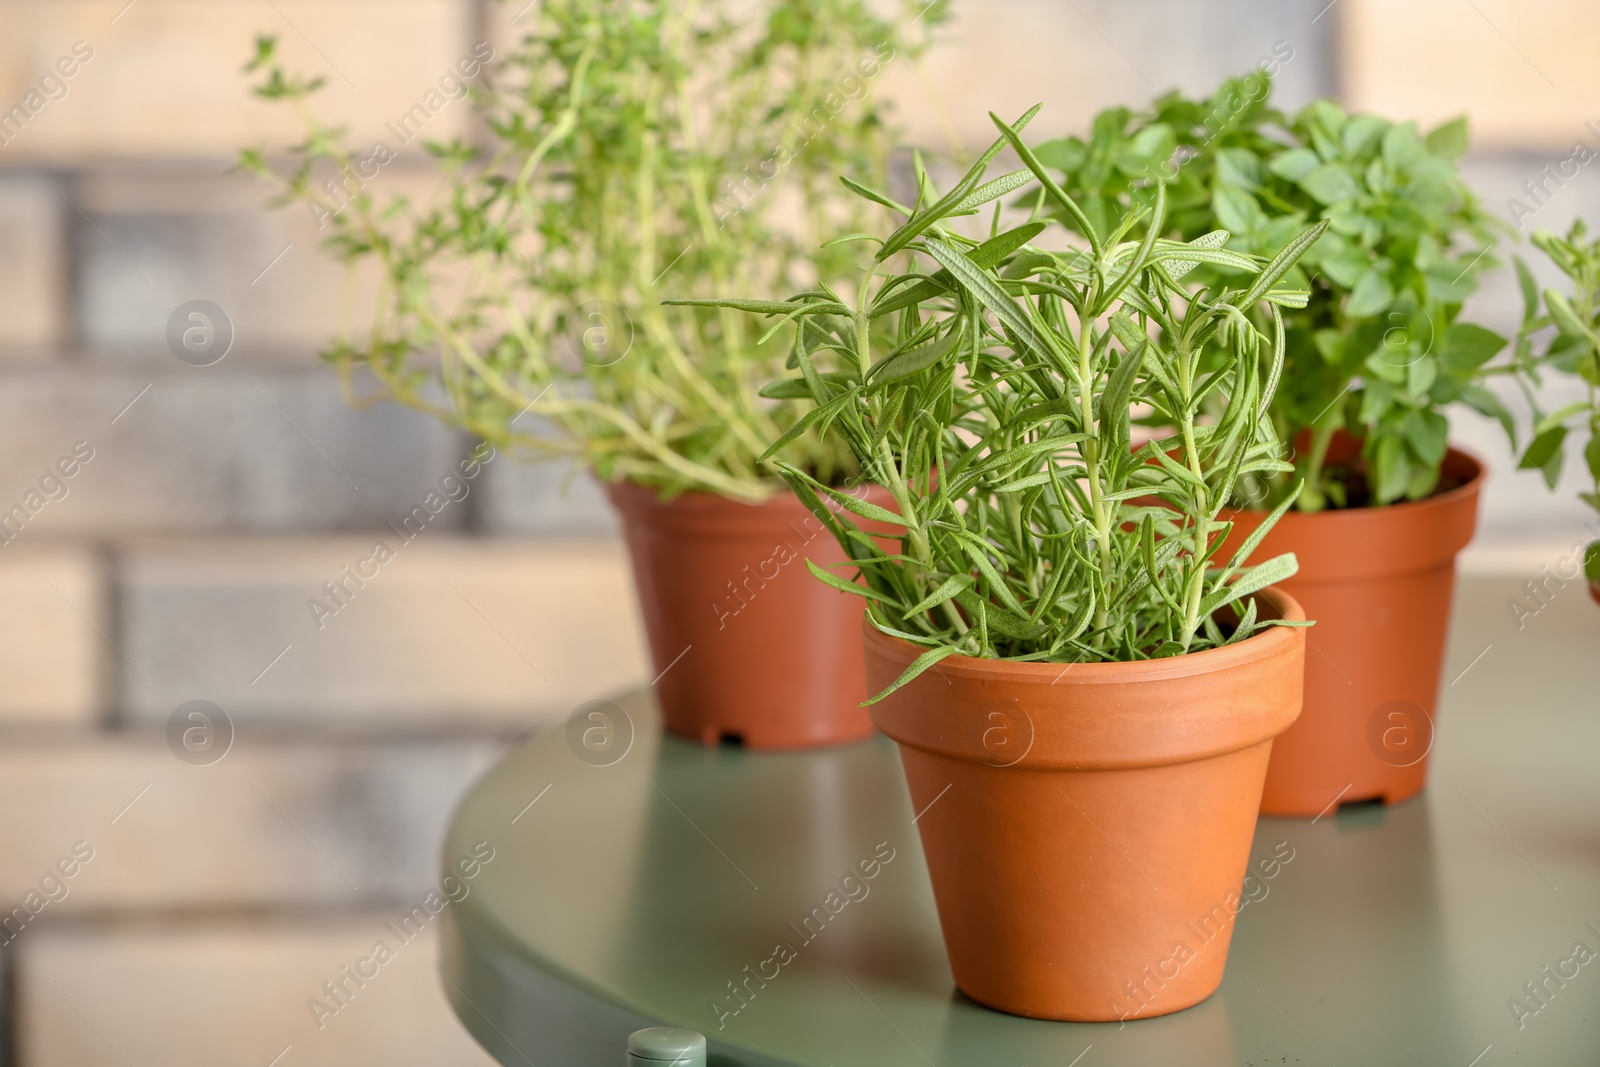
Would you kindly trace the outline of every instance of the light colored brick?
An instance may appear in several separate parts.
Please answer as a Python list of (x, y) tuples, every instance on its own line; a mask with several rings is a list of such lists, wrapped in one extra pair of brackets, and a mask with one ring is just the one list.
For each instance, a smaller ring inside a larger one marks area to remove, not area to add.
[(1600, 35), (1600, 8), (1583, 0), (1548, 0), (1535, 6), (1510, 0), (1478, 0), (1466, 6), (1450, 0), (1407, 0), (1406, 4), (1374, 0), (1347, 0), (1342, 4), (1341, 83), (1351, 106), (1418, 121), (1425, 127), (1464, 113), (1470, 118), (1479, 147), (1564, 148), (1581, 138), (1600, 150), (1600, 137), (1585, 129), (1586, 122), (1600, 119), (1594, 100), (1600, 89), (1600, 70), (1592, 60)]
[[(127, 713), (138, 722), (163, 722), (177, 704), (197, 696), (215, 700), (237, 719), (344, 729), (365, 725), (492, 723), (522, 729), (649, 679), (622, 548), (614, 542), (516, 543), (454, 539), (426, 529), (408, 544), (391, 530), (360, 538), (294, 541), (206, 541), (136, 547), (121, 555), (122, 688)], [(343, 580), (346, 565), (356, 574), (377, 572), (360, 587), (347, 583), (346, 605), (331, 615), (312, 612), (311, 599), (335, 608), (322, 583)], [(388, 563), (361, 565), (381, 539), (395, 554)]]
[(1036, 138), (1086, 133), (1091, 118), (1098, 110), (1115, 105), (1142, 106), (1173, 87), (1208, 96), (1224, 77), (1247, 73), (1281, 41), (1294, 52), (1281, 69), (1274, 94), (1282, 107), (1296, 107), (1331, 89), (1325, 41), (1331, 32), (1330, 19), (1311, 21), (1327, 0), (1211, 0), (1147, 0), (1138, 4), (1099, 0), (1062, 4), (1046, 0), (1023, 0), (1002, 4), (965, 0), (954, 5), (955, 19), (939, 33), (942, 43), (923, 58), (921, 71), (904, 59), (891, 60), (879, 78), (880, 88), (898, 107), (912, 143), (946, 148), (952, 139), (968, 147), (987, 145), (996, 135), (988, 111), (1013, 119), (1038, 102), (1046, 105), (1029, 130)]
[(67, 317), (67, 277), (63, 222), (67, 204), (45, 180), (30, 176), (10, 175), (0, 178), (0, 353), (9, 358), (42, 355), (63, 340), (61, 333)]
[[(445, 1000), (438, 974), (438, 940), (434, 928), (403, 946), (384, 924), (398, 917), (379, 911), (337, 921), (232, 923), (176, 928), (111, 927), (47, 933), (25, 946), (16, 971), (19, 1062), (32, 1067), (127, 1067), (128, 1063), (196, 1067), (237, 1063), (263, 1066), (285, 1051), (283, 1065), (385, 1064), (393, 1067), (494, 1064), (454, 1017)], [(394, 957), (352, 994), (336, 1015), (322, 1017), (320, 1030), (308, 1002), (344, 967), (370, 955), (380, 939), (394, 949)]]
[(109, 680), (105, 659), (113, 653), (101, 635), (113, 629), (107, 611), (107, 578), (101, 558), (86, 549), (6, 544), (0, 547), (0, 617), (7, 621), (5, 638), (0, 644), (0, 723), (21, 724), (93, 725), (104, 703), (103, 685)]
[[(94, 52), (65, 83), (66, 95), (42, 105), (0, 150), (0, 162), (73, 163), (101, 159), (228, 158), (247, 143), (286, 147), (304, 135), (293, 109), (254, 98), (250, 89), (260, 76), (241, 73), (258, 33), (277, 34), (289, 69), (328, 78), (315, 107), (328, 120), (348, 123), (358, 144), (382, 137), (397, 146), (383, 127), (420, 102), (470, 49), (469, 5), (459, 0), (239, 0), (225, 3), (197, 0), (20, 0), (6, 4), (7, 31), (0, 43), (0, 109), (22, 102), (78, 40)], [(468, 106), (452, 100), (424, 123), (422, 137), (448, 140), (466, 127)]]
[(94, 854), (67, 882), (66, 898), (45, 905), (19, 932), (15, 921), (0, 934), (6, 950), (25, 945), (73, 915), (142, 909), (165, 911), (251, 907), (347, 907), (405, 899), (424, 892), (436, 877), (445, 824), (460, 795), (503, 746), (493, 739), (325, 740), (317, 742), (276, 739), (240, 722), (231, 746), (214, 764), (199, 766), (181, 761), (164, 738), (165, 716), (155, 729), (77, 739), (9, 735), (0, 753), (0, 808), (13, 816), (0, 822), (0, 918), (9, 918), (76, 842), (85, 841)]
[[(60, 535), (107, 538), (164, 532), (328, 531), (375, 528), (407, 512), (454, 469), (466, 450), (461, 438), (421, 415), (387, 404), (355, 412), (341, 398), (334, 373), (323, 367), (292, 370), (260, 364), (247, 348), (208, 368), (188, 367), (169, 354), (125, 365), (83, 360), (71, 366), (0, 368), (0, 510), (7, 509), (79, 440), (94, 448), (94, 457), (70, 481), (70, 496), (41, 510), (17, 543)], [(438, 516), (437, 526), (460, 527), (464, 509), (454, 508)]]
[[(1600, 161), (1581, 168), (1577, 177), (1558, 187), (1550, 181), (1547, 193), (1534, 200), (1524, 186), (1542, 178), (1545, 165), (1554, 169), (1564, 155), (1558, 152), (1480, 153), (1470, 155), (1462, 164), (1463, 177), (1484, 208), (1520, 231), (1521, 242), (1506, 242), (1499, 253), (1507, 268), (1486, 274), (1483, 293), (1473, 297), (1473, 312), (1496, 317), (1497, 328), (1513, 329), (1521, 322), (1522, 306), (1520, 292), (1510, 267), (1509, 255), (1520, 255), (1534, 271), (1541, 288), (1569, 284), (1545, 256), (1525, 243), (1528, 236), (1540, 230), (1564, 233), (1576, 218), (1600, 219)], [(1600, 138), (1594, 139), (1595, 148), (1600, 151)]]

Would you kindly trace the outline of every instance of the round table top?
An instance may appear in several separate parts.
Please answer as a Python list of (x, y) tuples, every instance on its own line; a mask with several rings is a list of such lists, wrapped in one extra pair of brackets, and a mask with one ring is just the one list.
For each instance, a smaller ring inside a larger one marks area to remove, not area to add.
[(628, 1033), (643, 1026), (682, 1026), (707, 1035), (713, 1067), (852, 1067), (1325, 1063), (1451, 1065), (1600, 1062), (1600, 963), (1579, 958), (1600, 945), (1600, 615), (1577, 591), (1536, 634), (1506, 630), (1501, 586), (1477, 581), (1463, 592), (1480, 610), (1460, 613), (1446, 680), (1470, 671), (1446, 691), (1430, 786), (1422, 798), (1394, 808), (1350, 807), (1312, 821), (1261, 819), (1251, 857), (1281, 860), (1240, 911), (1223, 987), (1200, 1006), (1169, 1016), (1120, 1024), (1070, 1024), (1014, 1018), (979, 1006), (954, 989), (895, 746), (882, 738), (847, 747), (793, 754), (754, 754), (664, 737), (648, 693), (609, 706), (615, 745), (604, 756), (585, 749), (580, 734), (600, 719), (542, 733), (516, 746), (464, 799), (448, 837), (443, 969), (446, 992), (464, 1023), (501, 1063), (572, 1066), (624, 1063)]

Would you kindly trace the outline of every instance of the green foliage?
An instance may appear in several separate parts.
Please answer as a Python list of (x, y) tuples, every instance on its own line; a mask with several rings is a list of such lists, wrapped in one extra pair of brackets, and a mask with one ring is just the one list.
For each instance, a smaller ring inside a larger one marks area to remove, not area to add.
[[(1467, 125), (1459, 119), (1424, 135), (1411, 123), (1397, 123), (1371, 115), (1346, 115), (1333, 101), (1318, 100), (1290, 119), (1269, 106), (1270, 80), (1259, 74), (1227, 81), (1205, 102), (1168, 94), (1142, 114), (1116, 108), (1097, 116), (1089, 141), (1071, 138), (1042, 145), (1040, 152), (1096, 225), (1117, 226), (1130, 212), (1148, 208), (1157, 185), (1165, 185), (1171, 207), (1164, 235), (1191, 241), (1217, 229), (1229, 230), (1228, 248), (1271, 257), (1311, 223), (1326, 220), (1330, 229), (1285, 281), (1310, 292), (1307, 310), (1289, 318), (1284, 380), (1271, 412), (1280, 436), (1306, 445), (1296, 456), (1295, 475), (1248, 487), (1251, 503), (1282, 500), (1302, 478), (1298, 508), (1306, 510), (1423, 498), (1435, 489), (1446, 447), (1445, 407), (1459, 400), (1496, 419), (1513, 435), (1512, 417), (1481, 381), (1510, 368), (1488, 365), (1507, 342), (1487, 329), (1456, 320), (1483, 271), (1494, 267), (1495, 225), (1461, 180), (1455, 161), (1467, 148)], [(1363, 440), (1361, 477), (1325, 464), (1330, 441), (1340, 428)], [(1194, 277), (1205, 284), (1236, 284), (1236, 268), (1209, 265)]]
[[(1535, 403), (1533, 436), (1520, 461), (1521, 468), (1539, 470), (1552, 488), (1557, 484), (1564, 463), (1566, 439), (1573, 432), (1587, 435), (1583, 453), (1593, 489), (1579, 495), (1592, 508), (1600, 513), (1600, 240), (1589, 240), (1584, 221), (1577, 220), (1564, 238), (1544, 231), (1533, 234), (1532, 241), (1570, 280), (1570, 294), (1551, 289), (1544, 291), (1542, 312), (1531, 274), (1519, 260), (1517, 265), (1524, 292), (1524, 322), (1518, 336), (1519, 355), (1525, 360), (1529, 378), (1538, 385), (1544, 372), (1573, 377), (1582, 382), (1588, 397), (1544, 414)], [(1553, 329), (1539, 352), (1534, 349), (1535, 336)], [(1590, 552), (1589, 567), (1596, 567), (1596, 555)], [(1598, 580), (1591, 568), (1591, 580)]]
[[(662, 308), (661, 295), (725, 293), (736, 281), (774, 290), (808, 286), (851, 269), (860, 251), (848, 245), (816, 250), (821, 234), (862, 227), (875, 209), (839, 193), (832, 174), (881, 181), (892, 139), (870, 86), (886, 63), (907, 62), (944, 14), (942, 2), (907, 10), (898, 22), (883, 21), (861, 0), (705, 0), (681, 5), (650, 0), (553, 0), (530, 6), (516, 23), (527, 30), (511, 52), (486, 63), (471, 92), (485, 135), (482, 145), (428, 143), (440, 179), (433, 200), (416, 204), (386, 192), (384, 166), (399, 145), (352, 146), (341, 129), (316, 120), (306, 99), (321, 84), (284, 73), (270, 38), (262, 38), (247, 69), (263, 76), (256, 93), (295, 107), (308, 132), (290, 165), (274, 167), (259, 151), (242, 153), (240, 166), (278, 182), (282, 203), (306, 203), (331, 234), (326, 248), (353, 268), (378, 275), (379, 293), (370, 315), (326, 352), (351, 391), (355, 369), (370, 371), (387, 397), (520, 453), (576, 455), (603, 479), (630, 479), (671, 493), (698, 488), (754, 501), (779, 484), (774, 467), (758, 461), (768, 442), (792, 428), (803, 404), (758, 396), (758, 387), (781, 372), (787, 344), (758, 336), (733, 311)], [(848, 477), (850, 461), (841, 446), (794, 435), (784, 458), (827, 479)]]
[[(1253, 537), (1225, 561), (1216, 556), (1231, 526), (1219, 516), (1241, 479), (1288, 472), (1270, 421), (1263, 416), (1283, 370), (1283, 306), (1297, 306), (1307, 295), (1281, 283), (1327, 225), (1308, 227), (1272, 263), (1218, 247), (1227, 234), (1191, 243), (1163, 240), (1165, 197), (1107, 231), (1095, 224), (1018, 134), (1038, 108), (1011, 127), (995, 119), (1003, 137), (942, 197), (923, 174), (919, 198), (859, 277), (853, 302), (825, 287), (776, 303), (724, 300), (711, 304), (801, 320), (792, 361), (799, 374), (779, 387), (809, 394), (816, 406), (797, 424), (845, 442), (867, 478), (893, 492), (897, 514), (864, 506), (791, 464), (783, 466), (793, 488), (825, 519), (864, 576), (869, 618), (881, 630), (928, 648), (896, 686), (950, 654), (1054, 662), (1123, 661), (1178, 655), (1244, 639), (1266, 624), (1249, 594), (1295, 573), (1292, 555), (1243, 568), (1260, 537)], [(987, 239), (965, 237), (953, 223), (1023, 183), (1019, 177), (984, 182), (991, 160), (1009, 144), (1023, 161), (1036, 216), (1002, 231), (999, 203)], [(1201, 263), (1235, 268), (1240, 286), (1195, 293), (1181, 281)], [(859, 516), (903, 528), (898, 551), (886, 553), (847, 514), (831, 515), (826, 499)], [(1051, 252), (1034, 244), (1052, 216), (1070, 219), (1084, 246)], [(1137, 412), (1168, 428), (1159, 438), (1134, 437)]]

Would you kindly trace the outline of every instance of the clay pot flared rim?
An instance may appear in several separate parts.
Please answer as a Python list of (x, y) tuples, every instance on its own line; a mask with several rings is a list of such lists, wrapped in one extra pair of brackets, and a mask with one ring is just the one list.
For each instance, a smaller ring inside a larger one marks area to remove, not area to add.
[[(1487, 477), (1487, 467), (1478, 457), (1454, 447), (1450, 448), (1442, 469), (1462, 478), (1462, 484), (1419, 501), (1405, 501), (1379, 506), (1305, 512), (1291, 511), (1284, 514), (1254, 557), (1256, 561), (1296, 545), (1303, 550), (1297, 574), (1284, 583), (1293, 589), (1308, 590), (1311, 586), (1382, 580), (1393, 576), (1449, 566), (1470, 541), (1476, 525), (1476, 512)], [(1235, 524), (1228, 539), (1236, 545), (1265, 519), (1268, 512), (1247, 508), (1223, 511), (1219, 517)]]
[[(1275, 626), (1238, 644), (1157, 660), (1065, 664), (1009, 661), (950, 655), (912, 683), (871, 706), (873, 722), (899, 744), (955, 760), (1023, 770), (1119, 770), (1189, 763), (1259, 745), (1283, 732), (1299, 713), (1306, 639), (1300, 630)], [(862, 634), (869, 689), (880, 690), (922, 651), (918, 645), (883, 634), (865, 621)], [(1253, 595), (1272, 612), (1292, 621), (1304, 620), (1304, 611), (1294, 598), (1275, 587)]]
[[(604, 488), (613, 505), (624, 514), (654, 514), (656, 522), (668, 527), (710, 535), (722, 533), (743, 535), (751, 527), (766, 527), (772, 512), (788, 513), (801, 519), (814, 517), (809, 509), (786, 483), (773, 483), (771, 495), (759, 502), (747, 501), (706, 490), (687, 490), (677, 494), (671, 500), (663, 501), (657, 488), (626, 479), (605, 484)], [(892, 504), (892, 495), (876, 484), (863, 483), (854, 487), (841, 487), (847, 492), (883, 506)], [(849, 516), (859, 525), (864, 521), (858, 516)]]
[(775, 484), (767, 497), (760, 501), (748, 501), (707, 490), (686, 490), (676, 494), (669, 500), (663, 500), (657, 487), (625, 479), (603, 485), (608, 497), (619, 510), (628, 513), (652, 512), (678, 518), (703, 521), (709, 520), (720, 522), (729, 517), (756, 516), (775, 507), (786, 509), (790, 503), (799, 501), (785, 485)]
[[(1471, 451), (1450, 445), (1440, 471), (1448, 469), (1454, 459), (1457, 467), (1465, 466), (1469, 468), (1461, 485), (1443, 492), (1435, 493), (1420, 500), (1403, 500), (1381, 505), (1352, 508), (1329, 508), (1315, 512), (1303, 512), (1291, 509), (1283, 517), (1284, 521), (1305, 521), (1315, 516), (1319, 522), (1353, 522), (1370, 521), (1381, 515), (1398, 516), (1448, 508), (1480, 493), (1488, 469), (1485, 461)], [(1269, 509), (1239, 508), (1223, 510), (1223, 516), (1231, 514), (1266, 515)]]
[[(999, 660), (954, 654), (940, 661), (933, 669), (959, 677), (1026, 684), (1055, 684), (1065, 666), (1071, 666), (1072, 685), (1113, 685), (1136, 681), (1158, 681), (1210, 674), (1273, 657), (1299, 638), (1289, 627), (1271, 627), (1239, 643), (1157, 660), (1113, 661), (1074, 663)], [(863, 618), (863, 640), (881, 650), (914, 650), (912, 658), (920, 654), (924, 647), (883, 633), (868, 618)], [(1305, 621), (1305, 613), (1298, 601), (1275, 586), (1252, 595), (1264, 599), (1278, 610), (1278, 617), (1291, 621)]]

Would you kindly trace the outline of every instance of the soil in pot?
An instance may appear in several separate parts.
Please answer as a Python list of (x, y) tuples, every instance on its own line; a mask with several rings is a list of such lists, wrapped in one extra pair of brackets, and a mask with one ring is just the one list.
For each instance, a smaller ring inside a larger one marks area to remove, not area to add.
[[(1435, 713), (1455, 581), (1455, 557), (1473, 537), (1483, 466), (1470, 455), (1451, 449), (1444, 462), (1440, 491), (1420, 501), (1310, 513), (1288, 512), (1265, 538), (1252, 563), (1293, 551), (1299, 560), (1298, 574), (1281, 584), (1317, 623), (1307, 634), (1305, 706), (1298, 721), (1275, 742), (1262, 801), (1262, 814), (1313, 818), (1339, 804), (1374, 799), (1393, 805), (1418, 793), (1424, 787), (1436, 723)], [(1260, 523), (1263, 512), (1233, 512), (1235, 545)], [(1341, 435), (1330, 450), (1329, 463), (1351, 463), (1360, 443)]]
[[(709, 493), (687, 492), (663, 503), (654, 489), (621, 482), (607, 489), (620, 514), (657, 679), (655, 689), (667, 731), (710, 744), (733, 740), (755, 750), (839, 744), (866, 738), (873, 728), (862, 702), (866, 695), (858, 636), (864, 600), (828, 587), (808, 573), (805, 558), (826, 569), (846, 559), (835, 539), (791, 492), (780, 492), (754, 506)], [(865, 498), (892, 508), (892, 496), (873, 486)]]
[[(1273, 627), (1236, 645), (1156, 661), (1087, 664), (1019, 663), (951, 656), (872, 707), (874, 722), (898, 743), (956, 983), (973, 1000), (1015, 1015), (1074, 1021), (1107, 1021), (1167, 1014), (1209, 997), (1221, 982), (1273, 738), (1291, 724), (1300, 710), (1305, 630)], [(877, 693), (896, 678), (921, 650), (867, 626), (862, 627), (868, 688)], [(1261, 607), (1287, 618), (1305, 618), (1298, 604), (1274, 589), (1260, 595)]]

